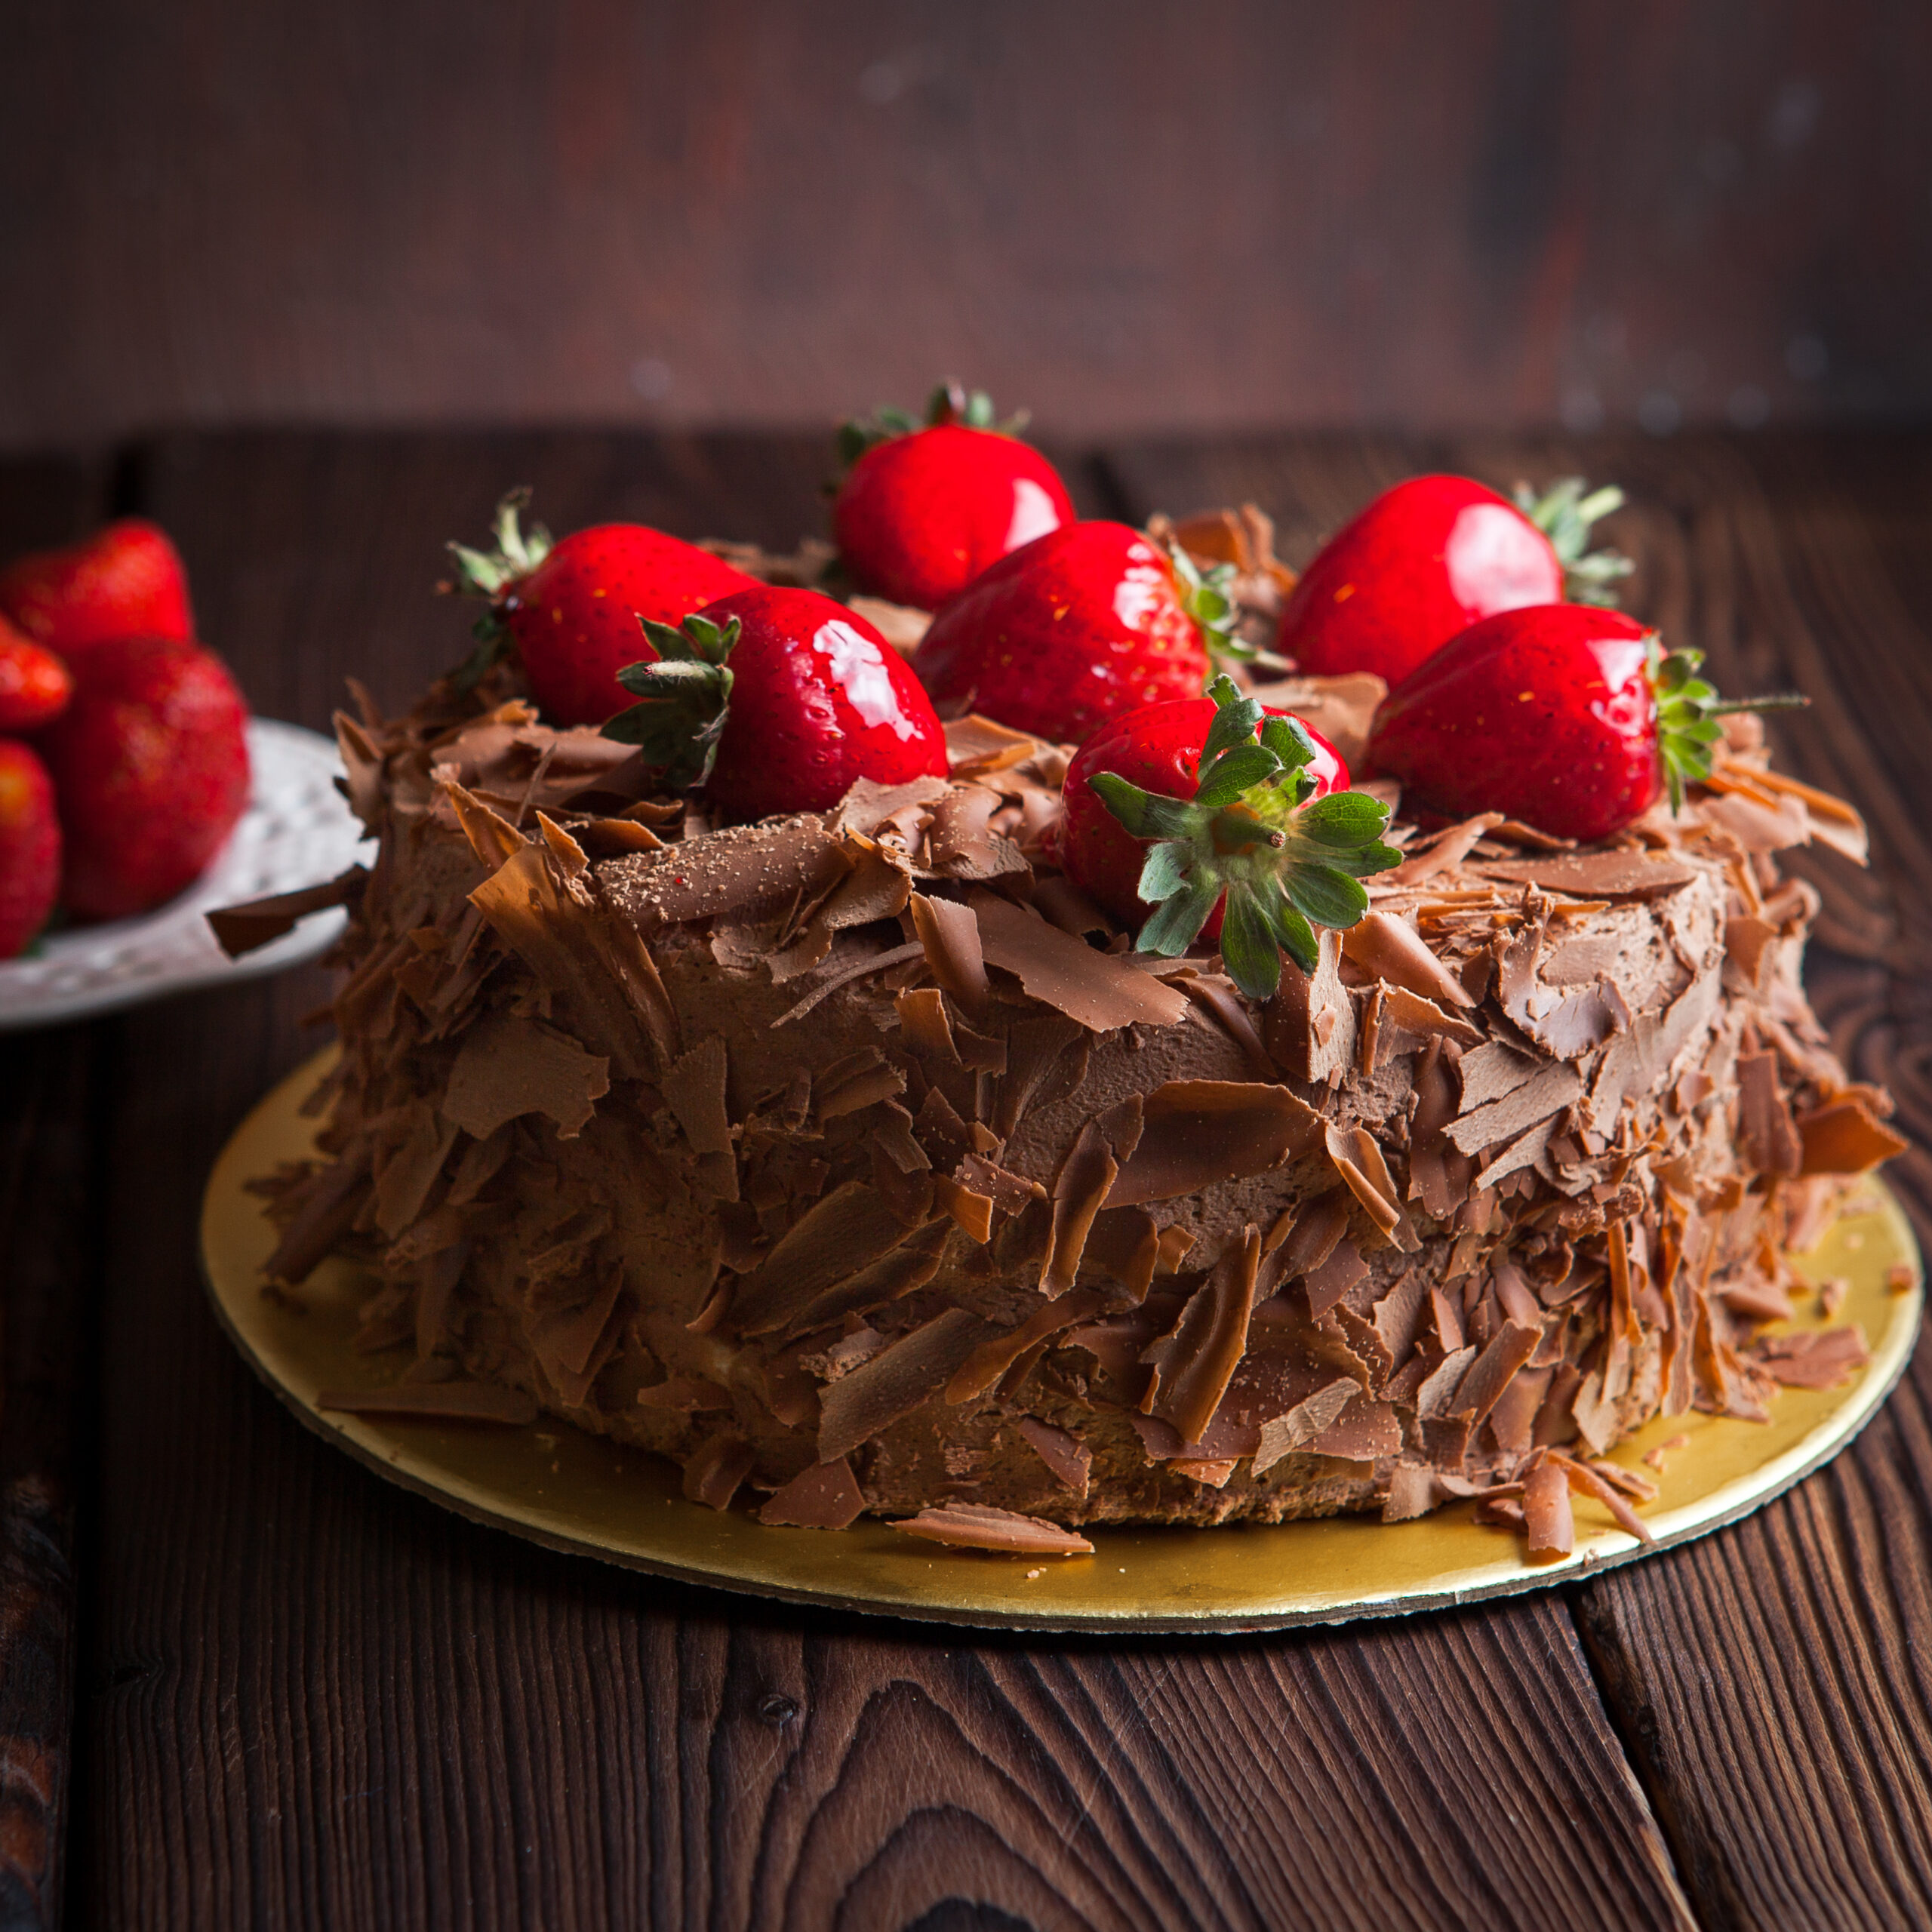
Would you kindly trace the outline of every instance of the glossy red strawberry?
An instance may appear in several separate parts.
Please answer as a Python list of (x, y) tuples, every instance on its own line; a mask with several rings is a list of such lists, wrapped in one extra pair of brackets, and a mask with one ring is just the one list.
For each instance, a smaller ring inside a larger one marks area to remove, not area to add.
[(171, 639), (134, 638), (100, 642), (75, 664), (75, 695), (67, 709), (38, 740), (55, 784), (66, 849), (62, 900), (69, 911), (81, 919), (112, 919), (146, 912), (176, 895), (201, 874), (224, 843), (248, 801), (250, 771), (245, 735), (248, 709), (222, 661), (202, 646)]
[(1126, 525), (1100, 520), (1074, 524), (1038, 539), (993, 565), (937, 614), (912, 661), (936, 703), (963, 705), (1014, 728), (1057, 742), (1078, 742), (1104, 721), (1158, 700), (1198, 697), (1210, 672), (1209, 651), (1229, 649), (1232, 611), (1217, 583), (1204, 581), (1183, 554), (1177, 561)]
[(1618, 612), (1559, 603), (1500, 614), (1466, 629), (1392, 691), (1377, 715), (1367, 752), (1374, 768), (1402, 781), (1404, 805), (1457, 819), (1495, 810), (1558, 837), (1589, 842), (1606, 838), (1646, 812), (1667, 787), (1675, 804), (1684, 785), (1708, 775), (1723, 712), (1801, 706), (1801, 697), (1723, 702), (1697, 674), (1703, 654), (1687, 650), (1665, 655), (1655, 632)]
[(64, 663), (57, 655), (24, 635), (5, 619), (0, 617), (0, 733), (37, 730), (58, 715), (71, 697), (73, 681)]
[(59, 897), (62, 839), (52, 783), (42, 762), (27, 746), (17, 741), (0, 740), (0, 961), (18, 956), (41, 930)]
[(1608, 605), (1615, 600), (1611, 586), (1632, 566), (1613, 552), (1586, 555), (1590, 525), (1621, 504), (1622, 494), (1612, 488), (1586, 494), (1581, 479), (1567, 478), (1540, 500), (1520, 485), (1515, 504), (1472, 478), (1438, 474), (1411, 478), (1382, 493), (1324, 546), (1301, 577), (1283, 612), (1276, 647), (1308, 674), (1375, 673), (1393, 686), (1470, 623), (1503, 611), (1564, 600)]
[(184, 567), (172, 542), (158, 527), (143, 519), (117, 520), (76, 544), (20, 557), (0, 572), (0, 611), (32, 639), (69, 659), (102, 641), (137, 635), (189, 641), (195, 635)]
[(834, 599), (806, 590), (761, 585), (716, 601), (674, 629), (648, 620), (644, 626), (657, 655), (624, 671), (623, 685), (644, 700), (607, 723), (605, 734), (638, 746), (674, 786), (700, 786), (718, 814), (734, 821), (830, 808), (861, 777), (891, 785), (923, 775), (944, 777), (949, 768), (943, 731), (929, 700), (903, 660), (869, 623)]
[(616, 674), (640, 658), (639, 619), (674, 626), (694, 611), (757, 581), (706, 550), (646, 526), (625, 524), (596, 525), (554, 540), (540, 524), (521, 531), (518, 515), (529, 493), (521, 490), (507, 494), (497, 507), (495, 551), (487, 554), (451, 543), (460, 591), (489, 598), (491, 609), (476, 627), (480, 647), (457, 678), (466, 689), (513, 641), (533, 697), (550, 721), (567, 725), (601, 723), (631, 702)]
[(1332, 746), (1291, 713), (1266, 709), (1221, 676), (1207, 698), (1160, 703), (1128, 714), (1097, 731), (1075, 755), (1066, 777), (1060, 856), (1069, 878), (1119, 918), (1142, 924), (1137, 943), (1141, 950), (1173, 957), (1201, 936), (1218, 939), (1229, 974), (1251, 998), (1266, 998), (1275, 990), (1283, 948), (1308, 973), (1318, 964), (1312, 924), (1345, 929), (1361, 918), (1368, 903), (1358, 880), (1398, 863), (1400, 854), (1379, 842), (1389, 814), (1380, 801), (1349, 789), (1346, 766)]
[(832, 506), (834, 534), (844, 567), (857, 589), (900, 604), (934, 611), (1001, 557), (1075, 519), (1071, 500), (1057, 471), (1038, 451), (995, 426), (990, 398), (954, 388), (935, 392), (924, 427), (900, 411), (881, 411), (871, 424), (848, 423), (841, 435), (840, 454), (848, 466)]

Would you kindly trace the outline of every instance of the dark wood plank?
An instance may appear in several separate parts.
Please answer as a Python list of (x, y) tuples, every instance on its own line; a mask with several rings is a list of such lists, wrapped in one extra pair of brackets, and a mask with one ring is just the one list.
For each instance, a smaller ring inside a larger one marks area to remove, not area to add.
[[(1925, 910), (1932, 882), (1932, 794), (1922, 753), (1932, 723), (1932, 438), (1817, 437), (1417, 441), (1344, 436), (1314, 444), (1266, 440), (1210, 451), (1139, 448), (1115, 462), (1124, 495), (1177, 508), (1250, 496), (1283, 518), (1285, 552), (1297, 561), (1378, 487), (1419, 468), (1461, 468), (1498, 484), (1578, 472), (1624, 485), (1633, 500), (1611, 532), (1640, 562), (1626, 603), (1675, 638), (1704, 647), (1722, 688), (1809, 691), (1813, 709), (1773, 725), (1785, 766), (1857, 801), (1873, 824), (1874, 864), (1866, 875), (1827, 854), (1795, 856), (1826, 897), (1807, 980), (1848, 1067), (1892, 1088), (1915, 1147), (1888, 1171), (1909, 1199), (1922, 1244), (1932, 1230), (1932, 963)], [(1786, 1500), (1718, 1537), (1601, 1579), (1574, 1598), (1589, 1657), (1666, 1830), (1700, 1920), (1723, 1927), (1922, 1923), (1932, 1912), (1932, 1349), (1921, 1347), (1903, 1385), (1856, 1445)]]
[(476, 11), (458, 1), (267, 10), (242, 0), (98, 0), (88, 8), (24, 8), (0, 82), (9, 260), (23, 298), (0, 307), (0, 366), (34, 373), (0, 393), (0, 441), (122, 435), (158, 422), (610, 420), (818, 423), (961, 374), (1076, 435), (1367, 420), (1432, 423), (1723, 420), (1726, 413), (1923, 411), (1932, 402), (1926, 189), (1932, 146), (1922, 102), (1932, 17), (1900, 0), (1386, 0), (1349, 8), (1240, 0), (1183, 11), (1152, 0), (1041, 8), (1025, 0), (856, 0), (824, 11), (592, 1)]
[[(645, 1583), (477, 1530), (378, 1482), (297, 1428), (249, 1376), (206, 1313), (192, 1260), (195, 1196), (220, 1137), (269, 1079), (307, 1048), (293, 1023), (308, 994), (297, 977), (130, 1017), (131, 1081), (114, 1121), (103, 1373), (100, 1607), (89, 1675), (92, 1760), (82, 1921), (205, 1927), (251, 1924), (1011, 1927), (1690, 1923), (1662, 1838), (1605, 1716), (1567, 1617), (1548, 1598), (1467, 1615), (1324, 1633), (1206, 1644), (1023, 1642), (787, 1611)], [(260, 703), (312, 717), (378, 642), (401, 688), (448, 659), (460, 624), (421, 601), (421, 575), (452, 515), (479, 515), (507, 469), (555, 491), (559, 520), (666, 502), (675, 525), (786, 535), (814, 514), (813, 469), (746, 446), (739, 506), (675, 494), (663, 447), (585, 436), (536, 445), (251, 439), (165, 447), (149, 466), (149, 503), (186, 546), (207, 618)]]
[[(84, 1029), (66, 1028), (40, 1035), (0, 1035), (0, 1928), (51, 1927), (60, 1922), (69, 1801), (77, 1621), (76, 1517), (87, 1408), (83, 1337), (97, 1287), (89, 1209), (91, 1093), (100, 1057)], [(0, 557), (69, 537), (105, 511), (109, 479), (99, 466), (53, 461), (0, 465)]]

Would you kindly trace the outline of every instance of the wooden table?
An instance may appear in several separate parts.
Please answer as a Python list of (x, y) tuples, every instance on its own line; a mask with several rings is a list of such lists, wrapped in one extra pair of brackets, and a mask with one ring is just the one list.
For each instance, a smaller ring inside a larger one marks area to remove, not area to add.
[[(1036, 1641), (809, 1614), (654, 1583), (479, 1530), (378, 1481), (297, 1427), (240, 1362), (206, 1310), (194, 1258), (197, 1195), (214, 1152), (251, 1101), (318, 1043), (303, 1025), (326, 986), (315, 968), (0, 1044), (5, 1404), (0, 1431), (0, 1926), (54, 1923), (76, 1925), (398, 1927), (1103, 1927), (1924, 1924), (1932, 1911), (1932, 1350), (1850, 1451), (1760, 1515), (1701, 1543), (1586, 1583), (1469, 1612), (1240, 1641)], [(1921, 1218), (1932, 1201), (1932, 437), (1857, 435), (1540, 444), (1332, 438), (1063, 453), (1090, 512), (1131, 515), (1252, 497), (1278, 516), (1292, 558), (1386, 480), (1435, 466), (1508, 480), (1583, 469), (1632, 493), (1615, 534), (1641, 561), (1632, 605), (1707, 649), (1727, 688), (1807, 688), (1814, 709), (1776, 728), (1789, 768), (1857, 799), (1873, 824), (1872, 873), (1807, 866), (1827, 897), (1810, 984), (1849, 1063), (1892, 1086), (1918, 1146), (1894, 1171)], [(445, 535), (477, 536), (500, 487), (527, 481), (555, 528), (616, 515), (784, 544), (817, 524), (823, 446), (802, 440), (568, 435), (183, 436), (102, 461), (0, 467), (0, 552), (48, 540), (121, 509), (158, 517), (187, 553), (202, 620), (263, 713), (321, 727), (351, 671), (395, 706), (461, 651), (463, 618), (429, 596)]]

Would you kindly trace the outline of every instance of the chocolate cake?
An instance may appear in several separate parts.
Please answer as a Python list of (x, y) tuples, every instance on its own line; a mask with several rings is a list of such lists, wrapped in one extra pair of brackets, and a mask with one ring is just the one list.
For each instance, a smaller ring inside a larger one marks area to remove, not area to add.
[[(970, 715), (948, 724), (950, 777), (854, 787), (832, 811), (721, 827), (661, 792), (631, 746), (543, 724), (503, 666), (469, 696), (442, 682), (405, 717), (340, 719), (351, 803), (380, 844), (371, 868), (337, 884), (352, 907), (318, 1162), (265, 1182), (282, 1235), (269, 1273), (296, 1285), (331, 1251), (369, 1270), (358, 1346), (408, 1358), (389, 1406), (503, 1420), (543, 1411), (677, 1460), (688, 1497), (781, 1524), (838, 1527), (871, 1510), (940, 1540), (1022, 1550), (1085, 1548), (1072, 1526), (1111, 1521), (1221, 1522), (1373, 1510), (1392, 1521), (1471, 1494), (1553, 1548), (1569, 1487), (1595, 1490), (1626, 1517), (1641, 1482), (1592, 1459), (1659, 1413), (1764, 1416), (1780, 1383), (1835, 1380), (1864, 1359), (1856, 1331), (1764, 1343), (1760, 1331), (1792, 1310), (1787, 1254), (1821, 1230), (1852, 1176), (1899, 1148), (1882, 1094), (1846, 1080), (1800, 989), (1800, 955), (1817, 898), (1773, 854), (1814, 841), (1862, 860), (1863, 829), (1848, 808), (1771, 770), (1755, 720), (1731, 718), (1710, 780), (1602, 846), (1575, 849), (1491, 814), (1426, 830), (1395, 817), (1402, 863), (1367, 882), (1372, 910), (1262, 1004), (1244, 996), (1209, 951), (1145, 957), (1056, 869), (1054, 835), (1068, 751)], [(1294, 679), (1266, 691), (1358, 759), (1380, 681)]]

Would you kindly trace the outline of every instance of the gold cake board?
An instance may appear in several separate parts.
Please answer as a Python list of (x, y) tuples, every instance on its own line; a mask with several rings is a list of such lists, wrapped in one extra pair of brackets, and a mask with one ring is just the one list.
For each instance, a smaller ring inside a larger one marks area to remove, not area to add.
[[(742, 1507), (721, 1512), (685, 1501), (672, 1464), (546, 1417), (524, 1428), (357, 1416), (318, 1410), (318, 1392), (384, 1386), (401, 1373), (403, 1352), (358, 1355), (349, 1346), (358, 1298), (354, 1269), (334, 1258), (318, 1269), (294, 1303), (263, 1294), (261, 1268), (275, 1239), (261, 1201), (244, 1183), (311, 1152), (316, 1124), (298, 1110), (334, 1057), (331, 1048), (281, 1082), (250, 1112), (216, 1161), (203, 1201), (202, 1257), (217, 1314), (243, 1354), (303, 1423), (384, 1476), (468, 1517), (558, 1550), (586, 1554), (654, 1575), (800, 1602), (969, 1625), (1067, 1630), (1220, 1632), (1349, 1620), (1483, 1600), (1566, 1581), (1647, 1552), (1591, 1500), (1576, 1499), (1577, 1549), (1567, 1559), (1531, 1564), (1515, 1533), (1475, 1524), (1467, 1503), (1397, 1526), (1361, 1518), (1217, 1527), (1094, 1527), (1092, 1557), (1025, 1558), (937, 1547), (865, 1518), (842, 1533), (763, 1527)], [(1661, 1550), (1734, 1521), (1779, 1494), (1841, 1449), (1869, 1419), (1906, 1365), (1920, 1323), (1923, 1273), (1910, 1225), (1889, 1191), (1871, 1180), (1863, 1211), (1847, 1213), (1797, 1267), (1810, 1281), (1841, 1277), (1850, 1286), (1834, 1321), (1860, 1323), (1872, 1351), (1869, 1367), (1844, 1387), (1780, 1391), (1767, 1425), (1693, 1414), (1652, 1423), (1614, 1451), (1614, 1459), (1660, 1481), (1660, 1496), (1641, 1512)], [(1690, 1439), (1661, 1474), (1640, 1463), (1644, 1452), (1681, 1434)], [(1910, 1287), (1890, 1287), (1887, 1272), (1903, 1263)], [(1792, 1326), (1825, 1326), (1814, 1305)]]

